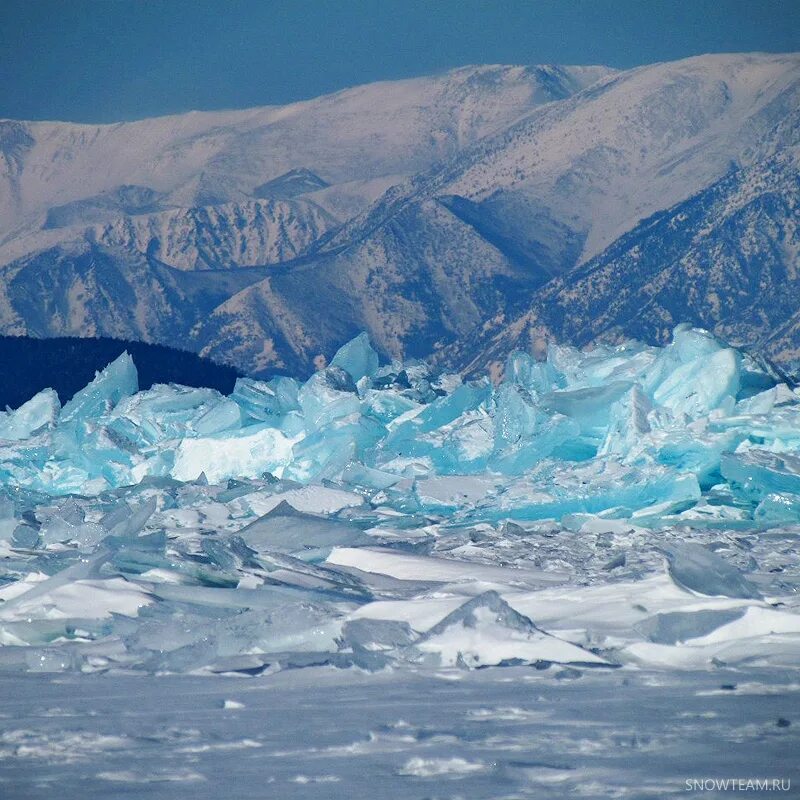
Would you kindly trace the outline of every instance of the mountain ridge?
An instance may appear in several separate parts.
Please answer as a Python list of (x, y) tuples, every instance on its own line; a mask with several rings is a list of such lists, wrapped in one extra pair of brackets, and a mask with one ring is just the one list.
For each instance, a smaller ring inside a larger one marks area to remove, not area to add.
[[(778, 155), (730, 174), (688, 199), (647, 219), (596, 257), (550, 283), (534, 300), (531, 309), (515, 320), (490, 322), (472, 338), (454, 347), (447, 355), (469, 372), (484, 369), (487, 363), (499, 364), (510, 351), (540, 349), (547, 340), (569, 341), (582, 347), (596, 341), (618, 342), (629, 337), (660, 343), (667, 341), (673, 327), (687, 316), (737, 346), (746, 346), (782, 364), (800, 366), (799, 341), (791, 344), (784, 329), (794, 317), (793, 288), (800, 277), (800, 242), (796, 222), (800, 192), (800, 149), (792, 148)], [(628, 279), (623, 282), (614, 273), (624, 273)], [(748, 271), (749, 266), (757, 261), (758, 268)], [(767, 224), (775, 228), (765, 235)]]
[[(7, 203), (16, 185), (26, 212), (0, 236), (0, 333), (120, 335), (181, 345), (261, 376), (277, 369), (306, 374), (362, 329), (384, 356), (427, 357), (470, 370), (480, 358), (496, 362), (503, 347), (533, 344), (502, 330), (520, 323), (539, 296), (553, 299), (565, 277), (580, 282), (580, 266), (617, 255), (630, 274), (615, 273), (611, 294), (644, 292), (635, 263), (617, 246), (631, 235), (645, 235), (645, 222), (715, 187), (728, 177), (779, 158), (800, 141), (800, 55), (741, 54), (703, 56), (618, 71), (603, 68), (486, 66), (462, 68), (429, 78), (366, 85), (289, 106), (160, 118), (134, 150), (109, 155), (109, 135), (127, 143), (137, 123), (81, 129), (75, 149), (60, 150), (50, 166), (29, 159), (30, 133), (18, 126), (1, 135)], [(762, 307), (768, 299), (755, 288), (743, 341), (779, 361), (789, 362), (800, 345), (800, 311), (790, 298), (781, 305), (781, 320)], [(794, 183), (781, 183), (784, 218), (750, 209), (764, 247), (750, 254), (740, 230), (738, 252), (752, 275), (768, 267), (757, 261), (769, 250), (773, 273), (790, 275), (797, 257), (795, 247), (767, 246), (779, 235), (789, 242)], [(546, 324), (539, 333), (577, 342), (577, 330), (595, 331), (582, 344), (604, 334), (591, 320), (601, 314), (599, 302), (570, 328)], [(81, 188), (85, 199), (69, 199), (60, 183), (65, 175), (86, 173), (89, 152), (100, 167)], [(675, 217), (671, 235), (659, 229), (661, 245), (692, 251), (689, 223)], [(618, 334), (663, 339), (666, 311), (660, 328), (618, 319)], [(697, 325), (709, 317), (701, 307), (683, 304)], [(49, 186), (50, 198), (39, 208), (36, 192)], [(284, 197), (254, 198), (271, 187)], [(141, 180), (148, 169), (162, 181)], [(58, 293), (48, 305), (41, 294)]]

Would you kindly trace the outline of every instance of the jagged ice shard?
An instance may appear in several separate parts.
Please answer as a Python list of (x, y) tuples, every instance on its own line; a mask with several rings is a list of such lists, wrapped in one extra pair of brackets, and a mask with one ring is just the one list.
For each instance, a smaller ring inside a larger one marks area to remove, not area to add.
[(545, 361), (515, 351), (498, 383), (433, 372), (424, 362), (381, 364), (365, 333), (353, 339), (307, 381), (239, 379), (228, 398), (213, 390), (161, 385), (139, 392), (135, 364), (123, 354), (62, 407), (54, 391), (45, 389), (18, 409), (0, 412), (0, 670), (188, 672), (254, 674), (323, 664), (366, 669), (464, 669), (523, 664), (543, 669), (712, 668), (748, 663), (796, 670), (800, 664), (800, 549), (800, 394), (770, 369), (701, 330), (679, 325), (670, 344), (660, 349), (632, 342), (585, 351), (551, 344)]

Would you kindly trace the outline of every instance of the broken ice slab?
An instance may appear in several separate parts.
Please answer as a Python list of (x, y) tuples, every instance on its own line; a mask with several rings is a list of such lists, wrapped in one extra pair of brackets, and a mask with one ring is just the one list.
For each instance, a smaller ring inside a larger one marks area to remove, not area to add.
[[(313, 564), (291, 556), (274, 552), (256, 554), (254, 561), (259, 568), (258, 584), (267, 587), (275, 585), (311, 590), (320, 594), (325, 594), (332, 600), (343, 600), (348, 602), (363, 603), (371, 601), (373, 596), (366, 582), (357, 576), (338, 569)], [(238, 588), (245, 588), (246, 575), (239, 583)]]
[(572, 464), (550, 460), (543, 462), (523, 477), (513, 480), (495, 497), (479, 502), (474, 509), (463, 512), (465, 519), (495, 521), (506, 518), (517, 519), (560, 519), (569, 513), (598, 513), (611, 508), (620, 507), (631, 511), (662, 503), (679, 503), (699, 500), (701, 492), (697, 479), (693, 474), (676, 473), (664, 467), (655, 465), (639, 468), (604, 459), (596, 459), (592, 461)]
[(238, 531), (237, 535), (250, 547), (256, 551), (272, 551), (289, 554), (302, 560), (314, 562), (324, 561), (334, 547), (341, 546), (347, 547), (369, 544), (372, 540), (358, 528), (343, 522), (298, 511), (284, 500), (268, 513)]
[(14, 528), (11, 539), (13, 546), (19, 548), (32, 548), (37, 545), (39, 537), (38, 529), (26, 523), (20, 523)]
[(747, 607), (738, 607), (726, 609), (700, 609), (696, 611), (669, 612), (655, 615), (637, 624), (636, 629), (650, 641), (659, 644), (675, 645), (684, 641), (704, 636), (724, 625), (743, 616)]
[(431, 403), (417, 416), (395, 429), (397, 439), (403, 439), (403, 429), (410, 431), (416, 429), (422, 432), (429, 432), (454, 422), (467, 412), (476, 410), (485, 406), (491, 396), (492, 390), (489, 381), (485, 380), (459, 385), (452, 393), (438, 399)]
[(32, 645), (43, 645), (65, 641), (88, 641), (108, 634), (111, 629), (107, 619), (99, 619), (87, 617), (65, 617), (56, 619), (27, 619), (15, 621), (4, 621), (0, 623), (0, 644), (16, 646)]
[(670, 575), (679, 586), (692, 592), (703, 595), (753, 599), (760, 599), (761, 595), (757, 588), (746, 579), (736, 568), (714, 553), (700, 545), (689, 542), (678, 544), (664, 545), (660, 548), (668, 560)]
[(279, 376), (267, 382), (246, 378), (238, 378), (236, 382), (230, 399), (237, 403), (243, 412), (254, 420), (267, 421), (274, 421), (287, 414), (300, 408), (298, 398), (299, 384), (291, 378)]
[(298, 401), (304, 417), (307, 432), (311, 433), (338, 419), (351, 416), (358, 416), (360, 412), (360, 401), (356, 387), (350, 375), (339, 367), (333, 366), (315, 373), (299, 390)]
[(516, 447), (533, 437), (541, 426), (543, 421), (548, 418), (538, 407), (537, 398), (531, 395), (528, 390), (510, 382), (500, 385), (494, 395), (494, 416), (495, 420), (494, 433), (494, 445), (496, 450), (500, 451), (508, 447)]
[(545, 413), (538, 405), (538, 400), (519, 387), (511, 383), (505, 383), (498, 388), (494, 398), (494, 448), (487, 465), (490, 470), (509, 475), (518, 475), (579, 437), (581, 431), (579, 422), (559, 413)]
[(789, 494), (770, 493), (760, 501), (753, 513), (754, 521), (765, 526), (772, 526), (789, 523), (800, 523), (800, 496)]
[(800, 396), (785, 383), (781, 383), (746, 397), (738, 401), (734, 409), (734, 415), (766, 415), (777, 409), (789, 409), (796, 408), (800, 402)]
[(97, 373), (93, 381), (77, 393), (62, 408), (59, 417), (59, 424), (81, 421), (99, 417), (113, 408), (122, 398), (135, 394), (138, 389), (138, 375), (132, 359), (126, 351), (103, 370)]
[(45, 389), (15, 410), (0, 412), (0, 440), (17, 441), (27, 439), (44, 428), (51, 427), (55, 424), (61, 408), (58, 396), (53, 389)]
[(255, 611), (245, 612), (226, 618), (215, 626), (218, 654), (223, 655), (233, 655), (246, 650), (264, 653), (337, 651), (337, 639), (340, 634), (344, 618), (332, 605), (318, 602), (294, 602), (283, 603), (277, 611), (269, 611), (265, 614)]
[(628, 645), (615, 654), (621, 660), (663, 669), (706, 669), (719, 666), (757, 663), (762, 666), (771, 666), (795, 670), (800, 654), (800, 614), (752, 604), (735, 618), (713, 628), (707, 632), (671, 645), (652, 642), (639, 642)]
[(83, 575), (84, 564), (77, 564), (78, 570), (72, 572), (70, 567), (54, 576), (36, 583), (26, 591), (13, 597), (0, 606), (0, 621), (10, 621), (15, 622), (46, 618), (49, 610), (56, 607), (62, 617), (99, 619), (116, 614), (136, 616), (140, 608), (152, 602), (153, 598), (148, 592), (119, 577), (103, 579)]
[(124, 439), (135, 445), (152, 445), (167, 440), (198, 433), (211, 433), (213, 428), (222, 429), (239, 424), (239, 410), (235, 403), (224, 399), (216, 390), (170, 385), (155, 385), (150, 389), (122, 399), (109, 415), (107, 427)]
[(687, 362), (682, 363), (667, 376), (654, 390), (653, 397), (655, 402), (677, 414), (685, 414), (691, 418), (707, 415), (712, 411), (723, 407), (729, 412), (733, 409), (739, 386), (739, 372), (740, 358), (734, 350), (727, 348), (718, 351), (709, 356), (702, 354)]
[(285, 480), (264, 485), (256, 483), (231, 489), (218, 495), (217, 501), (224, 504), (237, 516), (262, 516), (284, 501), (298, 511), (312, 514), (331, 515), (348, 508), (364, 506), (365, 502), (361, 495), (338, 487), (315, 485), (303, 485)]
[(346, 421), (340, 420), (313, 432), (293, 445), (290, 462), (280, 474), (287, 478), (305, 483), (337, 476), (345, 469), (348, 463), (363, 459), (366, 451), (378, 441), (386, 430), (377, 422), (367, 417), (358, 418), (352, 417)]
[(612, 405), (621, 399), (633, 386), (627, 381), (612, 381), (601, 386), (555, 391), (542, 395), (540, 401), (541, 407), (552, 414), (559, 413), (577, 422), (581, 433), (588, 441), (596, 446), (601, 443), (607, 429)]
[(409, 398), (404, 394), (388, 389), (376, 390), (370, 389), (363, 393), (362, 402), (362, 414), (372, 418), (389, 428), (394, 427), (402, 421), (413, 417), (416, 412), (421, 412), (425, 406), (417, 399)]
[(343, 469), (340, 476), (341, 481), (359, 490), (364, 490), (370, 492), (378, 492), (396, 484), (402, 480), (402, 476), (368, 467), (356, 461), (351, 461)]
[[(102, 545), (112, 548), (113, 552), (103, 570), (128, 575), (136, 575), (154, 569), (168, 569), (173, 566), (172, 562), (165, 553), (166, 545), (166, 535), (162, 530), (150, 534), (137, 536), (133, 538), (108, 536), (104, 541)], [(186, 571), (193, 575), (198, 568), (194, 565), (187, 565)], [(178, 564), (179, 569), (184, 565)]]
[(551, 385), (541, 392), (551, 389), (582, 388), (602, 385), (610, 381), (636, 381), (643, 377), (655, 361), (659, 353), (658, 349), (646, 346), (638, 342), (629, 341), (616, 346), (598, 345), (587, 351), (553, 342), (548, 343), (546, 362), (548, 377), (552, 376)]
[(722, 406), (733, 407), (740, 384), (741, 356), (707, 331), (682, 324), (674, 329), (672, 343), (656, 352), (657, 356), (641, 377), (643, 388), (656, 402), (674, 413), (696, 417)]
[(519, 587), (538, 587), (568, 582), (570, 575), (564, 572), (526, 568), (508, 569), (497, 565), (453, 559), (404, 553), (394, 549), (369, 547), (348, 548), (336, 547), (327, 558), (326, 564), (338, 567), (351, 567), (365, 573), (374, 573), (393, 577), (401, 580), (446, 583), (480, 583)]
[(10, 498), (0, 495), (0, 541), (10, 541), (19, 521), (16, 517), (16, 511), (14, 502)]
[(651, 429), (648, 417), (653, 408), (651, 401), (638, 383), (632, 385), (630, 389), (611, 405), (605, 437), (598, 450), (598, 455), (624, 457), (632, 455), (642, 445), (644, 437)]
[(412, 644), (418, 636), (407, 623), (393, 620), (363, 619), (356, 619), (347, 621), (342, 629), (341, 640), (342, 649), (351, 650), (353, 662), (362, 669), (379, 670), (388, 665)]
[(470, 507), (483, 500), (490, 494), (495, 494), (503, 488), (503, 480), (484, 475), (464, 476), (449, 476), (445, 475), (420, 479), (414, 482), (413, 489), (421, 507), (430, 512), (450, 512)]
[(200, 435), (209, 435), (237, 429), (241, 426), (242, 418), (242, 411), (236, 402), (230, 399), (223, 399), (211, 407), (194, 420), (189, 423), (188, 427)]
[(724, 453), (735, 449), (745, 436), (742, 432), (735, 430), (724, 431), (719, 433), (695, 429), (681, 429), (670, 428), (666, 430), (656, 430), (645, 440), (647, 452), (636, 459), (625, 459), (637, 463), (646, 463), (648, 456), (654, 458), (658, 463), (684, 473), (694, 473), (703, 489), (708, 489), (720, 481), (720, 461)]
[(782, 454), (756, 449), (751, 449), (741, 452), (724, 454), (721, 458), (721, 473), (730, 482), (735, 484), (749, 496), (758, 499), (773, 493), (800, 496), (800, 456), (786, 453)]
[(564, 385), (561, 376), (556, 370), (551, 359), (542, 362), (535, 360), (530, 354), (520, 351), (512, 351), (507, 358), (504, 368), (503, 380), (505, 385), (513, 385), (521, 388), (536, 395), (547, 392)]
[(744, 507), (717, 502), (709, 502), (704, 496), (699, 502), (668, 503), (642, 509), (633, 513), (629, 520), (639, 526), (654, 528), (664, 528), (683, 525), (690, 526), (694, 529), (739, 530), (748, 530), (753, 528), (753, 512), (751, 506)]
[(54, 516), (42, 525), (39, 531), (40, 542), (44, 546), (60, 543), (73, 543), (82, 549), (89, 549), (100, 543), (107, 536), (107, 531), (101, 526), (95, 523), (84, 523), (72, 524), (58, 516)]
[(336, 609), (330, 606), (309, 602), (298, 602), (285, 598), (275, 612), (262, 606), (251, 610), (202, 609), (197, 606), (191, 611), (157, 617), (145, 616), (145, 624), (123, 636), (128, 652), (139, 660), (140, 666), (149, 671), (173, 671), (184, 672), (205, 669), (213, 673), (260, 674), (273, 659), (270, 654), (299, 653), (336, 652), (343, 619)]
[(442, 474), (472, 474), (485, 471), (493, 449), (493, 421), (484, 408), (466, 412), (450, 424), (429, 432), (410, 435), (410, 431), (396, 437), (392, 434), (380, 446), (376, 461), (379, 468), (396, 470), (402, 462), (414, 461), (431, 465), (431, 469)]
[(218, 483), (228, 478), (241, 477), (256, 477), (270, 471), (280, 475), (291, 457), (294, 440), (286, 436), (277, 429), (265, 424), (249, 426), (235, 431), (195, 438), (184, 438), (175, 449), (175, 461), (170, 473), (175, 479), (183, 481), (194, 480), (203, 472), (209, 482)]
[(140, 503), (136, 508), (131, 508), (126, 501), (120, 501), (113, 510), (106, 513), (101, 520), (102, 527), (107, 531), (108, 535), (122, 538), (131, 537), (139, 533), (156, 510), (158, 503), (157, 497), (155, 495)]
[(495, 425), (489, 405), (491, 392), (487, 385), (461, 385), (452, 395), (435, 401), (418, 414), (416, 411), (389, 424), (389, 433), (376, 448), (373, 465), (393, 471), (403, 471), (410, 463), (429, 464), (432, 469), (443, 474), (472, 474), (484, 471), (495, 448)]
[(378, 355), (372, 347), (367, 333), (361, 333), (340, 348), (331, 360), (331, 366), (339, 367), (347, 372), (356, 383), (365, 377), (371, 378), (378, 369), (379, 361)]

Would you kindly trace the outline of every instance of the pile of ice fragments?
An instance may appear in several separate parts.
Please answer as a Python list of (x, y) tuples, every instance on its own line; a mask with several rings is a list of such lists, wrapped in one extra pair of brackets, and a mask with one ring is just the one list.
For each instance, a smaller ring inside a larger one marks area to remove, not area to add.
[(522, 663), (569, 672), (591, 667), (709, 668), (746, 662), (790, 668), (800, 666), (800, 395), (755, 362), (701, 330), (680, 326), (664, 349), (632, 343), (586, 351), (551, 345), (545, 362), (517, 352), (509, 357), (501, 384), (434, 373), (423, 363), (381, 365), (365, 334), (353, 340), (304, 384), (282, 376), (266, 382), (241, 378), (229, 398), (212, 390), (165, 385), (139, 392), (135, 364), (124, 354), (62, 408), (54, 391), (45, 390), (18, 409), (0, 414), (0, 669), (189, 671), (254, 674), (315, 664), (365, 668), (460, 668)]

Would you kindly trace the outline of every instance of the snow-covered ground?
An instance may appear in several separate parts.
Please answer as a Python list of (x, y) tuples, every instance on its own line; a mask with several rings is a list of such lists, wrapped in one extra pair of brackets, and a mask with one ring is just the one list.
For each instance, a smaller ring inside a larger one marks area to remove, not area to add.
[(794, 797), (800, 782), (800, 688), (795, 671), (767, 671), (752, 667), (743, 669), (672, 673), (621, 670), (605, 673), (508, 668), (503, 670), (367, 673), (317, 668), (252, 679), (111, 675), (70, 676), (34, 675), (0, 677), (0, 691), (4, 698), (0, 728), (0, 794), (9, 798), (210, 798), (482, 798), (646, 798), (731, 796), (731, 791), (687, 791), (687, 781), (718, 779), (778, 780), (791, 791), (757, 792), (758, 797)]

